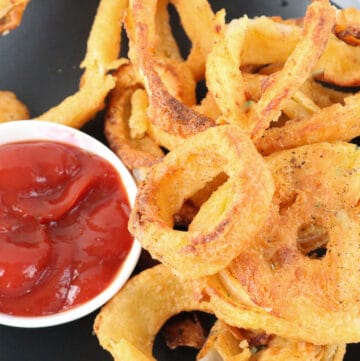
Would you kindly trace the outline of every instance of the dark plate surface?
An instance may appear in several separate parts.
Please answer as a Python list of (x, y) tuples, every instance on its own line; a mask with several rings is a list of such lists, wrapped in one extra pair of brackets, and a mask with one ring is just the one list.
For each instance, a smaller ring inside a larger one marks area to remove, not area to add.
[[(0, 89), (14, 91), (30, 108), (31, 116), (35, 117), (76, 91), (81, 73), (78, 67), (85, 53), (86, 41), (98, 3), (98, 0), (32, 0), (26, 11), (21, 27), (4, 37), (0, 37)], [(109, 354), (101, 349), (96, 338), (91, 331), (95, 313), (78, 321), (64, 325), (41, 329), (23, 329), (0, 326), (0, 361), (102, 361), (111, 360)], [(217, 1), (210, 1), (215, 11), (225, 6), (229, 19), (247, 13), (250, 17), (257, 15), (280, 15), (284, 17), (295, 17), (303, 14), (308, 2), (304, 0), (287, 0)], [(160, 337), (158, 337), (155, 346), (155, 355), (160, 361), (194, 360), (194, 352), (188, 349), (184, 349), (173, 352), (166, 350)], [(88, 124), (83, 130), (104, 141), (102, 117), (100, 114), (96, 119)], [(360, 360), (360, 345), (348, 346), (346, 361)]]

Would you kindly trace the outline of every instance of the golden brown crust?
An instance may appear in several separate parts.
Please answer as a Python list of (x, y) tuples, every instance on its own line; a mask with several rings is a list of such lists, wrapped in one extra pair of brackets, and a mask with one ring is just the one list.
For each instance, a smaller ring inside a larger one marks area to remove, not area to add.
[(125, 64), (118, 69), (114, 74), (116, 78), (116, 86), (111, 92), (105, 117), (105, 134), (110, 146), (130, 170), (141, 167), (149, 167), (157, 162), (163, 157), (163, 153), (159, 146), (146, 135), (139, 139), (131, 139), (128, 121), (132, 111), (131, 106), (131, 97), (135, 90), (141, 88), (142, 85), (135, 71), (134, 67), (130, 64)]
[(350, 26), (345, 27), (341, 25), (336, 25), (333, 30), (334, 33), (339, 39), (352, 46), (360, 46), (360, 27)]
[[(199, 20), (193, 21), (194, 12), (188, 12), (190, 4), (185, 1), (170, 1), (165, 3), (172, 3), (178, 9), (180, 17), (184, 16), (183, 22), (185, 28), (194, 40), (188, 63), (181, 59), (173, 60), (167, 51), (169, 33), (166, 37), (167, 40), (163, 43), (159, 40), (159, 35), (155, 26), (157, 17), (158, 6), (157, 1), (153, 0), (145, 7), (139, 0), (130, 1), (129, 11), (126, 20), (126, 27), (130, 42), (130, 49), (129, 56), (133, 63), (139, 68), (149, 99), (148, 118), (160, 130), (184, 139), (215, 125), (214, 121), (206, 116), (197, 112), (193, 107), (195, 103), (195, 80), (199, 75), (199, 71), (195, 69), (194, 59), (199, 59), (199, 69), (204, 67), (206, 55), (212, 43), (212, 33), (208, 31), (204, 33), (203, 27), (200, 32), (194, 30), (199, 28)], [(202, 23), (211, 24), (213, 15), (208, 3), (202, 0), (191, 3), (191, 7), (201, 9), (202, 13), (196, 13)], [(169, 83), (167, 73), (172, 74), (173, 81)]]
[(333, 32), (337, 38), (346, 43), (352, 46), (360, 46), (360, 11), (355, 8), (346, 8), (338, 12), (336, 21), (336, 25), (334, 27)]
[(171, 317), (181, 312), (197, 310), (211, 312), (208, 307), (197, 299), (197, 287), (192, 281), (185, 281), (176, 276), (165, 265), (158, 265), (132, 278), (126, 285), (101, 311), (95, 321), (94, 330), (102, 346), (110, 352), (116, 361), (131, 360), (137, 361), (144, 360), (153, 360), (152, 351), (155, 337), (165, 322)]
[(337, 103), (324, 108), (318, 112), (302, 120), (290, 120), (281, 127), (271, 128), (265, 131), (264, 135), (255, 142), (257, 148), (262, 154), (267, 155), (277, 151), (294, 148), (303, 145), (324, 142), (330, 142), (340, 140), (345, 141), (349, 141), (360, 135), (360, 125), (359, 121), (360, 103), (360, 93), (345, 98), (345, 105)]
[(145, 75), (146, 74), (149, 90), (149, 116), (155, 125), (167, 132), (171, 134), (175, 134), (185, 138), (195, 134), (215, 125), (214, 121), (206, 116), (197, 112), (180, 101), (171, 95), (165, 87), (161, 79), (154, 69), (147, 67)]
[[(260, 324), (255, 321), (258, 327), (280, 335), (291, 337), (292, 331), (282, 329), (281, 322), (287, 322), (297, 329), (298, 337), (309, 342), (317, 343), (356, 342), (360, 337), (357, 326), (360, 321), (359, 290), (356, 262), (353, 261), (360, 256), (357, 245), (359, 230), (358, 214), (360, 158), (356, 146), (344, 143), (328, 144), (324, 143), (299, 148), (274, 154), (267, 159), (275, 180), (276, 188), (271, 215), (254, 241), (255, 247), (243, 251), (222, 274), (222, 281), (226, 288), (234, 297), (233, 308), (239, 300), (269, 317), (273, 316), (274, 325), (264, 320)], [(301, 247), (304, 240), (309, 242), (306, 248)]]
[[(193, 135), (210, 127), (215, 125), (214, 121), (206, 116), (189, 107), (193, 104), (184, 104), (183, 100), (174, 97), (164, 83), (166, 81), (162, 79), (157, 70), (157, 61), (152, 58), (149, 47), (149, 28), (140, 22), (137, 26), (136, 31), (138, 35), (138, 41), (136, 45), (138, 49), (137, 53), (139, 56), (140, 65), (139, 67), (144, 77), (144, 84), (148, 93), (149, 101), (149, 107), (148, 116), (155, 126), (168, 133), (176, 135), (183, 138)], [(195, 91), (195, 83), (189, 86)]]

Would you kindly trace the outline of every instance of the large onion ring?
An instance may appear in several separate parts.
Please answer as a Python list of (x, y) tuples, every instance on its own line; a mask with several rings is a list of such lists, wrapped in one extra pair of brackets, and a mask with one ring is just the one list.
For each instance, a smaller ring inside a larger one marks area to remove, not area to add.
[(95, 321), (94, 330), (102, 346), (110, 352), (116, 361), (143, 361), (155, 360), (152, 356), (153, 343), (156, 335), (165, 322), (171, 317), (181, 312), (196, 310), (210, 312), (206, 304), (199, 301), (196, 286), (193, 281), (184, 281), (179, 278), (163, 265), (158, 265), (141, 273), (130, 280), (125, 286), (107, 305), (102, 308)]
[(243, 324), (243, 320), (236, 320), (236, 305), (239, 301), (241, 310), (245, 304), (265, 316), (254, 321), (253, 327), (265, 329), (285, 337), (295, 337), (317, 344), (358, 342), (360, 338), (360, 287), (358, 273), (360, 254), (358, 239), (360, 233), (359, 214), (359, 201), (360, 185), (359, 181), (360, 155), (355, 145), (344, 143), (329, 144), (323, 143), (297, 148), (292, 150), (275, 153), (267, 159), (275, 180), (276, 187), (273, 211), (264, 227), (254, 240), (254, 247), (242, 251), (226, 270), (220, 272), (220, 282), (231, 296), (224, 296), (218, 286), (208, 288), (214, 297), (213, 305), (215, 313), (219, 312), (226, 322)]
[(360, 108), (360, 93), (345, 98), (345, 105), (339, 103), (331, 105), (323, 109), (309, 117), (299, 121), (295, 120), (290, 120), (281, 127), (276, 127), (267, 129), (261, 138), (257, 139), (255, 143), (258, 149), (262, 154), (267, 155), (280, 150), (289, 149), (308, 144), (340, 140), (345, 141), (349, 141), (360, 135), (360, 124), (359, 120)]
[(335, 21), (336, 10), (326, 1), (320, 0), (314, 1), (308, 6), (304, 20), (303, 34), (293, 51), (286, 61), (281, 71), (268, 79), (261, 97), (257, 104), (250, 109), (249, 116), (253, 129), (251, 131), (252, 138), (257, 139), (269, 126), (272, 121), (278, 120), (283, 105), (300, 87), (310, 75), (324, 50), (328, 39)]
[[(130, 217), (129, 228), (146, 249), (156, 258), (169, 265), (185, 276), (196, 277), (217, 272), (229, 263), (243, 247), (247, 246), (267, 216), (273, 193), (273, 183), (270, 173), (248, 137), (243, 134), (237, 126), (226, 125), (208, 129), (192, 137), (167, 155), (161, 162), (152, 167), (145, 181), (139, 189), (133, 210)], [(219, 187), (202, 206), (186, 232), (173, 229), (173, 217), (180, 209), (183, 203), (221, 173), (225, 173), (228, 178), (226, 182)]]
[[(94, 330), (102, 347), (109, 351), (116, 361), (154, 361), (152, 354), (155, 337), (165, 322), (171, 317), (181, 312), (196, 310), (212, 313), (207, 302), (202, 301), (198, 282), (180, 279), (164, 265), (158, 265), (139, 274), (131, 279), (119, 293), (106, 305), (102, 309), (95, 319)], [(294, 341), (272, 336), (269, 340), (268, 347), (258, 354), (263, 361), (297, 360), (300, 352), (309, 361), (322, 361), (340, 361), (344, 352), (344, 345), (315, 346), (301, 341)], [(245, 345), (244, 350), (239, 347), (241, 341), (233, 336), (234, 332), (228, 332), (231, 328), (218, 321), (213, 328), (205, 346), (200, 352), (197, 359), (205, 360), (214, 349), (222, 356), (224, 361), (231, 361), (227, 356), (231, 350), (233, 356), (237, 352), (243, 356), (243, 361), (250, 360), (252, 355), (249, 344)], [(276, 354), (282, 358), (274, 358)]]
[[(114, 75), (116, 78), (116, 87), (111, 91), (105, 117), (105, 134), (110, 146), (130, 170), (145, 167), (147, 168), (156, 163), (162, 158), (164, 154), (157, 144), (149, 137), (145, 134), (144, 136), (137, 138), (132, 138), (130, 132), (129, 119), (138, 109), (133, 109), (131, 100), (135, 91), (142, 88), (141, 82), (132, 64), (124, 64), (117, 69)], [(143, 116), (147, 115), (142, 112)]]

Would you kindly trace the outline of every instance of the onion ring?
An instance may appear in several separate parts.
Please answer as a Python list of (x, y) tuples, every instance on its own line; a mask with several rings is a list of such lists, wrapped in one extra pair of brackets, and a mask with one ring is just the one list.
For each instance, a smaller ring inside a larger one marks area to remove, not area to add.
[(297, 121), (288, 120), (282, 127), (267, 129), (262, 138), (257, 139), (255, 143), (257, 148), (262, 154), (267, 155), (280, 150), (289, 149), (308, 144), (334, 141), (338, 140), (343, 141), (348, 141), (360, 135), (359, 112), (360, 114), (360, 92), (355, 95), (345, 98), (345, 105), (339, 104), (334, 104), (319, 111), (308, 118)]
[(324, 50), (332, 28), (335, 22), (335, 9), (326, 1), (314, 1), (308, 6), (304, 21), (303, 35), (292, 53), (286, 61), (281, 71), (268, 80), (264, 90), (262, 96), (255, 106), (251, 108), (249, 113), (250, 123), (254, 126), (250, 134), (253, 139), (259, 138), (269, 126), (271, 121), (276, 121), (279, 117), (282, 106), (299, 88), (306, 80), (315, 66)]
[[(293, 337), (317, 344), (358, 342), (360, 338), (360, 328), (359, 283), (357, 266), (360, 255), (358, 240), (360, 226), (358, 218), (359, 212), (359, 184), (360, 155), (355, 145), (346, 143), (327, 144), (321, 143), (275, 153), (268, 158), (268, 163), (275, 179), (276, 188), (271, 215), (254, 241), (255, 247), (242, 251), (227, 269), (220, 272), (218, 286), (210, 287), (209, 293), (214, 296), (211, 303), (215, 313), (219, 312), (224, 320), (232, 325), (243, 327), (243, 319), (235, 315), (238, 303), (241, 311), (245, 305), (260, 313), (261, 317), (254, 319), (252, 327), (260, 328), (285, 337)], [(225, 286), (224, 294), (219, 284)], [(225, 296), (228, 291), (231, 296)]]
[[(168, 68), (168, 72), (176, 74), (183, 94), (195, 94), (194, 71), (186, 61), (177, 61), (169, 57), (167, 50), (168, 40), (163, 43), (159, 42), (156, 26), (157, 11), (159, 6), (155, 0), (145, 6), (138, 0), (130, 1), (129, 11), (126, 18), (126, 28), (130, 42), (129, 58), (138, 68), (140, 73), (144, 79), (143, 83), (148, 94), (149, 102), (148, 117), (155, 127), (166, 133), (172, 134), (184, 139), (208, 128), (215, 125), (214, 121), (191, 107), (195, 105), (195, 97), (184, 102), (184, 98), (175, 93), (167, 82), (167, 77), (160, 73), (161, 67)], [(184, 24), (185, 30), (188, 31), (193, 40), (193, 46), (188, 59), (199, 59), (199, 66), (203, 69), (205, 62), (205, 57), (212, 43), (211, 31), (205, 27), (199, 32), (193, 30), (198, 28), (199, 24), (211, 25), (213, 14), (209, 5), (206, 1), (200, 0), (191, 3), (191, 8), (195, 6), (203, 11), (199, 13), (201, 20), (194, 20), (192, 10), (188, 15), (189, 5), (187, 1), (173, 0), (165, 3), (172, 3), (177, 9)], [(189, 71), (193, 75), (191, 80), (189, 76)]]
[(219, 36), (207, 58), (206, 67), (206, 81), (209, 91), (213, 96), (222, 114), (228, 122), (238, 124), (245, 132), (248, 126), (242, 122), (238, 120), (244, 120), (243, 114), (245, 110), (244, 104), (246, 100), (244, 80), (240, 69), (240, 56), (245, 36), (248, 21), (248, 17), (232, 20), (225, 28), (225, 12), (221, 12), (216, 15), (219, 20), (218, 29), (221, 29)]
[(174, 274), (165, 265), (158, 265), (139, 274), (131, 279), (119, 293), (106, 305), (102, 309), (95, 319), (94, 329), (101, 345), (112, 354), (116, 361), (131, 360), (137, 361), (142, 360), (146, 361), (153, 360), (152, 351), (155, 337), (166, 320), (180, 312), (196, 310), (207, 312), (211, 312), (205, 303), (199, 302), (196, 286), (193, 281), (186, 281), (182, 280)]
[(115, 88), (111, 91), (105, 117), (105, 134), (110, 146), (130, 170), (146, 167), (147, 168), (156, 163), (162, 158), (164, 154), (157, 144), (152, 139), (145, 135), (139, 138), (130, 137), (129, 120), (134, 111), (143, 111), (143, 109), (137, 109), (131, 106), (131, 98), (135, 91), (142, 88), (141, 82), (132, 64), (124, 64), (115, 72), (116, 82)]
[[(303, 18), (290, 19), (284, 20), (279, 17), (274, 17), (270, 18), (263, 16), (249, 20), (247, 32), (244, 40), (243, 51), (241, 57), (241, 62), (242, 66), (262, 66), (270, 64), (283, 64), (295, 49), (296, 45), (301, 38), (301, 28), (303, 25)], [(360, 86), (360, 69), (358, 61), (360, 54), (360, 47), (356, 46), (350, 45), (338, 38), (334, 34), (330, 34), (328, 43), (314, 69), (313, 75), (315, 79), (343, 87)], [(340, 25), (340, 29), (352, 29), (351, 38), (350, 42), (357, 42), (356, 38), (357, 34), (358, 24), (359, 10), (354, 9), (337, 10), (336, 24)], [(336, 25), (334, 31), (336, 35)], [(261, 53), (258, 49), (262, 49)]]
[[(172, 35), (168, 20), (168, 15), (164, 14), (167, 4), (173, 4), (177, 10), (183, 26), (192, 44), (190, 52), (185, 62), (192, 72), (196, 80), (202, 79), (204, 73), (206, 57), (212, 47), (213, 37), (215, 30), (213, 25), (214, 15), (208, 2), (204, 0), (197, 0), (190, 2), (183, 0), (175, 0), (163, 1), (151, 0), (146, 3), (145, 7), (141, 0), (130, 0), (126, 23), (126, 27), (130, 42), (130, 48), (129, 57), (135, 64), (139, 64), (138, 60), (146, 53), (146, 56), (161, 58), (171, 58), (181, 63), (182, 59), (177, 49), (176, 42)], [(136, 49), (137, 44), (144, 42), (140, 39), (145, 35), (142, 31), (138, 33), (138, 28), (145, 27), (147, 28), (146, 35), (146, 47), (142, 49)], [(173, 56), (175, 48), (175, 57)]]
[(159, 75), (151, 64), (151, 60), (148, 60), (144, 72), (147, 82), (147, 91), (149, 95), (149, 103), (148, 116), (155, 126), (168, 133), (176, 135), (186, 139), (186, 138), (215, 125), (216, 123), (211, 119), (204, 115), (200, 114), (171, 95)]
[(103, 109), (105, 105), (105, 98), (110, 90), (116, 85), (113, 76), (108, 72), (127, 62), (127, 59), (117, 59), (120, 48), (122, 17), (123, 18), (127, 5), (127, 0), (101, 0), (95, 18), (90, 34), (87, 45), (87, 51), (81, 66), (84, 70), (79, 89), (75, 94), (66, 98), (59, 104), (37, 117), (37, 119), (51, 121), (64, 124), (76, 128), (81, 128), (84, 124), (95, 116), (97, 112)]
[[(168, 154), (162, 161), (151, 168), (146, 179), (139, 189), (129, 223), (129, 229), (149, 252), (156, 258), (169, 265), (186, 277), (196, 277), (217, 272), (233, 259), (242, 247), (246, 247), (267, 216), (273, 193), (273, 185), (271, 176), (249, 138), (243, 134), (237, 126), (225, 125), (209, 129), (192, 137)], [(173, 230), (173, 215), (177, 213), (186, 199), (190, 198), (220, 173), (225, 173), (228, 178), (210, 197), (202, 206), (186, 232)]]
[(206, 343), (200, 352), (197, 356), (197, 360), (202, 361), (218, 360), (227, 361), (232, 361), (236, 360), (247, 361), (254, 360), (255, 356), (257, 360), (266, 361), (297, 361), (301, 360), (312, 361), (342, 361), (345, 351), (345, 345), (324, 345), (318, 346), (300, 341), (286, 339), (273, 335), (268, 335), (262, 331), (239, 329), (232, 328), (221, 321), (217, 321), (211, 330)]

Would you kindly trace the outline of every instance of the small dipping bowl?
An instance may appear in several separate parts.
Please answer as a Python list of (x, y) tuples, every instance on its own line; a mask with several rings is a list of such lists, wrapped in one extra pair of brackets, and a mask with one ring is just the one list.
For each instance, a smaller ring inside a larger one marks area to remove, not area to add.
[[(109, 162), (118, 173), (129, 202), (130, 207), (133, 206), (137, 190), (136, 183), (127, 169), (118, 157), (106, 146), (96, 139), (79, 130), (63, 125), (49, 122), (32, 120), (21, 120), (0, 124), (0, 145), (8, 143), (34, 141), (50, 141), (63, 143), (80, 148), (103, 158)], [(115, 276), (107, 287), (93, 298), (85, 302), (54, 314), (37, 316), (22, 316), (10, 315), (0, 312), (0, 324), (10, 326), (26, 328), (35, 328), (53, 326), (70, 322), (83, 317), (91, 313), (103, 305), (118, 292), (128, 279), (132, 273), (138, 261), (141, 250), (141, 246), (135, 238), (126, 257)]]

